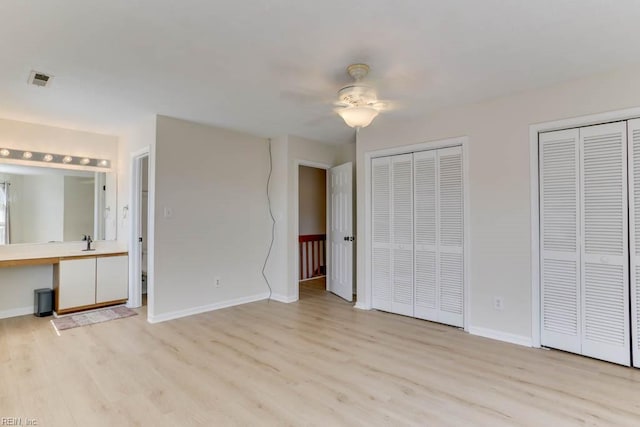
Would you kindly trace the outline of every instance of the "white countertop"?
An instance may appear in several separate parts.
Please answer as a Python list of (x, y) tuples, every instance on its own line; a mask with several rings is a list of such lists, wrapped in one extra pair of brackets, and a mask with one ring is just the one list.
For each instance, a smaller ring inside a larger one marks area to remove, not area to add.
[(24, 260), (45, 258), (102, 255), (124, 252), (128, 251), (126, 243), (117, 241), (97, 241), (92, 243), (91, 247), (96, 249), (92, 251), (83, 251), (82, 249), (86, 248), (86, 242), (79, 241), (75, 242), (60, 242), (52, 243), (0, 245), (0, 261), (7, 261)]

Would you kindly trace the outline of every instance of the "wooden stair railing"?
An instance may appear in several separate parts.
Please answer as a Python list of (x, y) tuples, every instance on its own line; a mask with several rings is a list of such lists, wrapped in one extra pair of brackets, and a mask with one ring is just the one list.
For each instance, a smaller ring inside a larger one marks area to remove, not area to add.
[(300, 276), (300, 280), (304, 280), (316, 277), (324, 276), (326, 273), (325, 263), (326, 249), (326, 234), (316, 234), (312, 235), (299, 235), (299, 252), (300, 262), (299, 266)]

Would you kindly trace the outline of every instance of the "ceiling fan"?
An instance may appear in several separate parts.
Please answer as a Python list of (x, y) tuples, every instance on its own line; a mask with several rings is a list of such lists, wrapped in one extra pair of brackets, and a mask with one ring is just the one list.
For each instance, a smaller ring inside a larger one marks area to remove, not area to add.
[(376, 90), (364, 81), (369, 72), (370, 68), (367, 64), (359, 63), (348, 65), (346, 72), (354, 79), (354, 82), (342, 87), (337, 93), (338, 99), (334, 104), (337, 108), (334, 110), (345, 122), (349, 126), (358, 129), (370, 125), (371, 123), (379, 113), (389, 108), (389, 102), (383, 101), (378, 99)]

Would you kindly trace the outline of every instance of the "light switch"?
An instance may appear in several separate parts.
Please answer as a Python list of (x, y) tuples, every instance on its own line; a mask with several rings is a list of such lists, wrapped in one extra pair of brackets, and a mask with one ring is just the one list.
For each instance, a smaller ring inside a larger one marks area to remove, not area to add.
[(172, 208), (168, 207), (164, 207), (164, 216), (165, 218), (169, 218), (172, 217), (173, 211), (172, 213)]

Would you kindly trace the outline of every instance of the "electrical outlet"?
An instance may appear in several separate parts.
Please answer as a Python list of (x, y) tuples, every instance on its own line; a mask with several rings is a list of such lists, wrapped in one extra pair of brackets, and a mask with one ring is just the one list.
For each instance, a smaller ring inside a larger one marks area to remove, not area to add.
[(494, 309), (496, 310), (500, 310), (500, 311), (504, 309), (504, 301), (502, 297), (494, 297)]
[(221, 286), (221, 281), (219, 277), (216, 277), (214, 280), (214, 285), (216, 288), (220, 288)]

